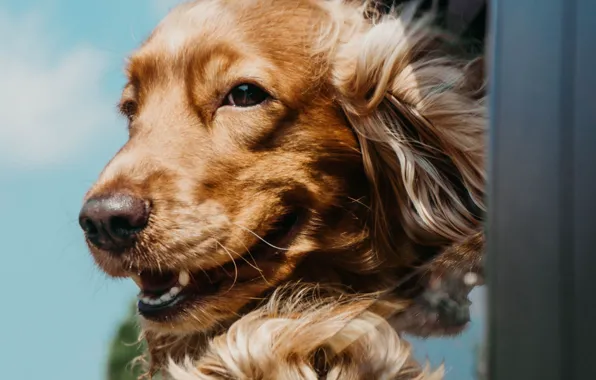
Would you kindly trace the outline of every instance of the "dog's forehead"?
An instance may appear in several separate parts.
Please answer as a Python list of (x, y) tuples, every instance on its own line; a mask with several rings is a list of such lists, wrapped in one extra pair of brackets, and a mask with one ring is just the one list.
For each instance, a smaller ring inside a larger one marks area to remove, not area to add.
[(140, 80), (149, 82), (158, 77), (164, 78), (166, 71), (174, 70), (180, 72), (190, 60), (209, 58), (215, 46), (235, 46), (242, 38), (242, 32), (235, 19), (234, 12), (227, 7), (221, 6), (222, 0), (202, 0), (197, 2), (184, 3), (175, 8), (164, 18), (140, 47), (132, 53), (127, 62), (127, 73), (131, 82)]
[(140, 50), (149, 50), (158, 49), (162, 52), (167, 49), (172, 55), (193, 46), (198, 42), (215, 42), (219, 40), (253, 42), (257, 44), (286, 46), (293, 43), (304, 43), (303, 37), (310, 34), (316, 27), (315, 13), (320, 15), (321, 8), (315, 2), (308, 0), (200, 0), (182, 4), (175, 8), (163, 19), (143, 45)]
[[(290, 1), (286, 0), (201, 0), (178, 6), (157, 26), (149, 38), (128, 60), (127, 71), (129, 82), (138, 87), (150, 88), (157, 82), (168, 85), (170, 79), (176, 77), (197, 80), (206, 76), (211, 78), (218, 77), (233, 67), (231, 76), (249, 76), (262, 79), (283, 76), (285, 80), (278, 80), (278, 92), (290, 92), (294, 89), (308, 87), (307, 82), (312, 80), (313, 65), (320, 61), (313, 60), (313, 44), (320, 37), (319, 28), (326, 20), (326, 15), (315, 1), (305, 0)], [(271, 80), (264, 84), (272, 86)]]
[(221, 1), (215, 0), (205, 0), (201, 1), (193, 2), (183, 4), (175, 8), (162, 20), (142, 46), (141, 51), (156, 48), (162, 50), (165, 48), (170, 54), (175, 54), (186, 47), (193, 41), (196, 41), (203, 37), (210, 40), (216, 39), (220, 36), (225, 36), (235, 32), (238, 27), (234, 20), (234, 15), (227, 9), (221, 6)]

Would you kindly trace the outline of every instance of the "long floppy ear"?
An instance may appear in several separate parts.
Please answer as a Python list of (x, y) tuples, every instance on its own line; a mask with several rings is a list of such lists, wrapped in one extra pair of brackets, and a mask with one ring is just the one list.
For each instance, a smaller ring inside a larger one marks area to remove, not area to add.
[[(391, 237), (399, 225), (416, 244), (443, 246), (462, 240), (478, 231), (485, 207), (484, 202), (485, 171), (484, 167), (486, 114), (483, 92), (483, 75), (476, 73), (482, 62), (458, 59), (443, 52), (444, 36), (432, 26), (433, 16), (430, 12), (418, 18), (415, 4), (384, 16), (374, 16), (350, 28), (351, 36), (336, 50), (332, 69), (334, 86), (338, 94), (338, 101), (359, 139), (366, 172), (372, 187), (372, 204), (375, 215), (375, 239), (380, 249), (396, 249)], [(368, 6), (360, 10), (366, 13)]]

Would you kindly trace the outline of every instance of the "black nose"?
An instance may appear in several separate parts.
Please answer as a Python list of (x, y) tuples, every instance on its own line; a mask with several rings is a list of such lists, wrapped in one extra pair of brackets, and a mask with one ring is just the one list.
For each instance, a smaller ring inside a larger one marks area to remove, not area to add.
[(88, 240), (94, 245), (99, 248), (117, 253), (134, 245), (138, 233), (146, 227), (149, 217), (149, 209), (148, 202), (130, 195), (124, 194), (113, 194), (113, 195), (94, 198), (89, 199), (82, 208), (79, 217), (79, 223), (86, 235)]

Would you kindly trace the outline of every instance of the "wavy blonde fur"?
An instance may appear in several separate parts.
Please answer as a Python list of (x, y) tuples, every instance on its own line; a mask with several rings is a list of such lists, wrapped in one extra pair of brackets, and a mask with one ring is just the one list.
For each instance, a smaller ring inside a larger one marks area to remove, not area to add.
[(317, 289), (301, 286), (289, 287), (275, 293), (265, 306), (248, 314), (236, 322), (224, 333), (211, 340), (204, 355), (198, 361), (188, 358), (182, 363), (169, 362), (169, 374), (173, 380), (252, 379), (256, 380), (277, 379), (315, 379), (338, 380), (343, 379), (440, 380), (443, 374), (442, 367), (432, 373), (428, 368), (420, 368), (412, 357), (410, 345), (379, 315), (368, 310), (374, 298), (361, 297), (357, 300), (320, 297)]
[(432, 27), (433, 11), (416, 18), (418, 1), (386, 15), (378, 15), (369, 2), (358, 8), (346, 1), (326, 1), (334, 22), (325, 30), (323, 48), (332, 51), (334, 55), (331, 72), (333, 84), (337, 91), (337, 99), (358, 136), (364, 159), (364, 164), (375, 194), (376, 232), (381, 245), (390, 246), (392, 228), (390, 210), (399, 210), (407, 234), (416, 241), (424, 244), (463, 240), (480, 229), (479, 214), (485, 210), (484, 197), (485, 171), (484, 167), (486, 119), (486, 112), (483, 89), (481, 61), (460, 60), (445, 54), (439, 48), (449, 42), (450, 37)]

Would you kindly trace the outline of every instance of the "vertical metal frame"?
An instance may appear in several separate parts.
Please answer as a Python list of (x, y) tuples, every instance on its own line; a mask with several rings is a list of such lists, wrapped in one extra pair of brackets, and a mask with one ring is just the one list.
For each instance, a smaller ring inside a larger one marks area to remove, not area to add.
[(572, 322), (575, 341), (574, 358), (576, 362), (574, 372), (575, 378), (596, 379), (596, 368), (593, 361), (596, 356), (596, 91), (596, 0), (577, 0), (576, 22), (576, 43), (574, 88), (574, 100), (573, 107), (575, 116), (574, 125), (574, 191), (572, 195), (574, 203), (574, 228), (573, 233), (575, 257), (574, 268), (575, 273), (574, 318)]
[(488, 245), (487, 261), (489, 306), (488, 323), (489, 380), (575, 380), (596, 379), (596, 367), (591, 362), (596, 356), (596, 0), (491, 0), (489, 53), (491, 128), (490, 135)]

